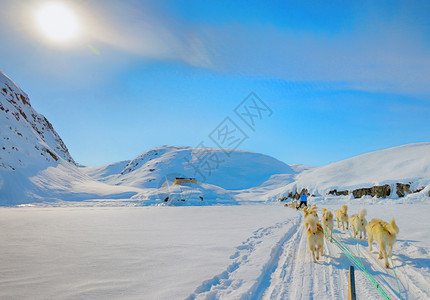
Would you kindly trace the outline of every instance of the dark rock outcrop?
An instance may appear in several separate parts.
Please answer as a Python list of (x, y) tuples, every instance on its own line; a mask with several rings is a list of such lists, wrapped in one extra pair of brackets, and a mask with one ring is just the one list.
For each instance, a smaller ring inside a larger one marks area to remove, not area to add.
[(347, 190), (341, 191), (337, 191), (337, 189), (335, 189), (328, 192), (329, 195), (342, 196), (342, 195), (345, 196), (349, 194), (349, 191)]
[(398, 196), (399, 197), (403, 197), (407, 194), (409, 194), (411, 193), (410, 188), (410, 184), (408, 184), (396, 183), (396, 193)]
[(354, 196), (354, 198), (360, 198), (364, 196), (370, 196), (380, 198), (385, 198), (391, 194), (391, 187), (388, 185), (385, 185), (381, 186), (376, 186), (369, 188), (363, 188), (357, 189), (352, 192)]

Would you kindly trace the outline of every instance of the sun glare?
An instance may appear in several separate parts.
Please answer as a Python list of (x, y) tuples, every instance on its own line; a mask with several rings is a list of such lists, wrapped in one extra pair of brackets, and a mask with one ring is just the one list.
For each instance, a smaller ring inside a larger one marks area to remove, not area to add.
[(70, 8), (60, 3), (51, 3), (43, 5), (37, 12), (36, 19), (39, 28), (44, 34), (48, 38), (53, 41), (58, 42), (66, 42), (75, 38), (78, 33), (80, 28), (79, 23), (77, 18), (73, 12)]

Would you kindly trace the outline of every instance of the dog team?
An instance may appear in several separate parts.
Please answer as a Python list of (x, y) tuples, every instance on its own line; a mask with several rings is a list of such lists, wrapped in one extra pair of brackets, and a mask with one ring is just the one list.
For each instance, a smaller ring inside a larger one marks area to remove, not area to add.
[[(375, 240), (379, 246), (379, 259), (385, 258), (385, 268), (389, 268), (388, 257), (391, 257), (392, 247), (396, 239), (399, 229), (395, 222), (394, 218), (388, 223), (380, 219), (376, 218), (367, 223), (366, 216), (367, 212), (365, 208), (361, 208), (358, 213), (348, 217), (348, 206), (343, 204), (342, 209), (335, 210), (335, 215), (337, 223), (337, 229), (343, 231), (351, 229), (354, 238), (366, 239), (366, 236), (368, 236), (369, 251), (372, 251), (372, 245)], [(323, 207), (322, 212), (321, 224), (318, 216), (316, 204), (310, 207), (304, 206), (302, 210), (304, 215), (304, 225), (307, 235), (307, 241), (312, 257), (312, 261), (316, 262), (323, 253), (324, 236), (332, 243), (333, 237), (334, 220), (333, 213), (329, 210)], [(287, 205), (290, 207), (298, 209), (296, 205)]]

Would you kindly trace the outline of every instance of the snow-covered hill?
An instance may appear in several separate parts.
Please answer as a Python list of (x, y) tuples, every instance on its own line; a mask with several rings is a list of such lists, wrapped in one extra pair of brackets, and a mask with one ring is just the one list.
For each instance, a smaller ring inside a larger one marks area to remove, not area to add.
[(305, 171), (297, 175), (294, 182), (287, 185), (282, 191), (284, 195), (297, 190), (308, 189), (309, 193), (322, 196), (334, 190), (351, 192), (357, 189), (388, 185), (391, 189), (391, 195), (396, 198), (396, 188), (397, 184), (406, 184), (411, 185), (407, 188), (412, 192), (423, 188), (430, 184), (430, 142), (405, 145), (361, 155), (348, 159)]
[[(167, 179), (171, 180), (171, 177), (194, 177), (197, 181), (221, 187), (228, 190), (236, 190), (252, 188), (261, 185), (273, 175), (278, 174), (293, 174), (297, 173), (288, 165), (276, 159), (266, 155), (246, 151), (234, 150), (228, 157), (221, 149), (211, 148), (199, 148), (168, 146), (161, 146), (144, 152), (130, 162), (122, 162), (96, 168), (92, 167), (82, 168), (84, 172), (93, 177), (111, 184), (132, 186), (143, 188), (156, 188)], [(113, 174), (114, 169), (118, 174)], [(125, 163), (124, 169), (120, 170)]]
[[(288, 165), (267, 155), (239, 150), (229, 150), (227, 154), (223, 149), (162, 146), (144, 152), (134, 159), (96, 167), (77, 166), (66, 146), (49, 121), (32, 108), (28, 96), (6, 75), (0, 72), (0, 205), (13, 205), (34, 202), (62, 200), (80, 201), (84, 200), (121, 199), (146, 205), (168, 202), (185, 205), (233, 204), (242, 202), (274, 200), (307, 189), (310, 194), (325, 196), (329, 193), (348, 193), (348, 197), (376, 193), (388, 194), (393, 198), (420, 190), (426, 196), (430, 190), (430, 143), (417, 143), (365, 154), (325, 166), (316, 168), (299, 165)], [(173, 185), (174, 177), (192, 177), (197, 179), (197, 184)]]
[[(148, 204), (155, 204), (168, 198), (167, 202), (180, 201), (176, 204), (187, 205), (233, 204), (239, 201), (262, 201), (266, 200), (264, 193), (273, 186), (280, 185), (284, 186), (286, 182), (290, 182), (294, 175), (301, 171), (303, 167), (297, 165), (298, 171), (280, 161), (266, 155), (246, 151), (234, 150), (227, 156), (222, 149), (181, 147), (175, 146), (162, 146), (146, 151), (131, 161), (125, 161), (98, 167), (81, 167), (81, 171), (95, 179), (116, 186), (127, 186), (144, 189), (145, 190), (132, 198), (136, 200), (140, 200)], [(178, 185), (173, 185), (174, 177), (191, 177), (197, 179), (198, 184)], [(243, 193), (247, 194), (251, 188), (255, 197), (239, 197)], [(256, 198), (257, 194), (264, 195)], [(260, 190), (254, 190), (260, 186)]]
[(10, 205), (51, 200), (86, 199), (93, 197), (119, 198), (130, 197), (140, 191), (139, 189), (110, 186), (94, 180), (79, 170), (64, 143), (51, 124), (47, 119), (32, 108), (29, 98), (13, 81), (0, 71), (0, 136), (1, 140), (0, 149), (0, 205)]

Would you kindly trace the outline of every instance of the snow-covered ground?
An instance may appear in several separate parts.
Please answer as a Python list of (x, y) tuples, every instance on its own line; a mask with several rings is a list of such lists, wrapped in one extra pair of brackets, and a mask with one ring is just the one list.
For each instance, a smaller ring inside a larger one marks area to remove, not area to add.
[[(339, 238), (360, 259), (390, 298), (417, 299), (430, 299), (430, 231), (428, 218), (430, 211), (430, 143), (416, 143), (369, 153), (320, 167), (287, 164), (267, 155), (240, 150), (162, 146), (145, 151), (136, 158), (99, 167), (87, 167), (76, 164), (63, 141), (46, 118), (34, 110), (27, 95), (10, 79), (0, 71), (0, 133), (3, 144), (0, 148), (0, 299), (263, 299), (346, 299), (348, 259), (336, 246), (326, 243), (325, 256), (316, 264), (311, 263), (300, 213), (282, 206), (277, 199), (306, 189), (317, 197), (310, 200), (333, 210), (343, 204), (350, 204), (350, 213), (357, 212), (361, 204), (366, 207), (370, 218), (378, 217), (389, 221), (394, 215), (401, 230), (393, 254), (399, 285), (392, 270), (386, 270), (376, 258), (376, 252), (369, 252), (365, 241), (355, 241), (347, 233), (339, 233)], [(385, 198), (353, 198), (352, 190), (388, 184), (392, 192)], [(360, 272), (356, 272), (358, 299), (380, 299), (375, 289)], [(198, 183), (173, 185), (175, 177), (194, 177)], [(348, 191), (349, 195), (335, 197), (327, 194), (334, 189)], [(397, 186), (403, 187), (403, 194), (396, 193)]]
[[(62, 207), (26, 207), (0, 208), (0, 299), (239, 299), (347, 299), (347, 270), (350, 263), (344, 254), (332, 244), (325, 243), (324, 257), (315, 264), (311, 262), (300, 212), (284, 207), (280, 203), (251, 205), (188, 207), (73, 207), (71, 202), (64, 202)], [(403, 299), (430, 299), (430, 231), (428, 219), (430, 208), (429, 204), (395, 204), (389, 205), (367, 203), (368, 219), (378, 217), (387, 220), (395, 217), (400, 229), (398, 240), (393, 249), (393, 258)], [(398, 289), (393, 270), (384, 269), (375, 249), (370, 254), (365, 240), (355, 241), (346, 233), (339, 234), (349, 249), (356, 254), (358, 248), (364, 265), (393, 300), (398, 298)], [(375, 289), (360, 272), (356, 270), (356, 284), (358, 299), (382, 299)], [(324, 205), (317, 201), (319, 208), (328, 207), (333, 211), (343, 203)], [(352, 204), (349, 209), (350, 214), (358, 211), (360, 205)]]

